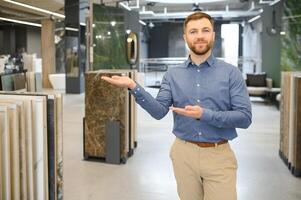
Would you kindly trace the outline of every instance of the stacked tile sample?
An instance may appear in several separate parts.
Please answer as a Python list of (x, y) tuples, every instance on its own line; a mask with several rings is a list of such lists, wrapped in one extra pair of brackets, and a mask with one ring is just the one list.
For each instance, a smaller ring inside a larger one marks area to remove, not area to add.
[(59, 94), (42, 94), (7, 92), (1, 92), (0, 95), (0, 139), (1, 144), (0, 147), (0, 199), (7, 200), (53, 200), (62, 199), (62, 112), (62, 96)]
[(23, 54), (24, 65), (24, 69), (27, 69), (26, 78), (27, 91), (32, 92), (41, 92), (42, 90), (42, 59), (36, 57), (36, 54)]
[(301, 119), (301, 108), (300, 110), (301, 102), (301, 93), (300, 95), (301, 87), (301, 72), (282, 72), (281, 97), (281, 102), (280, 109), (281, 113), (280, 120), (280, 143), (279, 154), (282, 159), (288, 167), (291, 172), (296, 176), (301, 176)]
[(101, 76), (109, 76), (116, 75), (129, 76), (135, 80), (135, 70), (100, 70), (86, 73), (85, 78), (85, 100), (84, 149), (84, 155), (85, 159), (94, 158), (105, 159), (106, 155), (106, 144), (105, 140), (106, 132), (106, 125), (108, 121), (117, 121), (120, 125), (120, 155), (123, 160), (133, 154), (133, 151), (136, 145), (136, 105), (133, 97), (131, 97), (127, 89), (113, 86), (105, 81), (101, 80)]
[(21, 72), (7, 73), (0, 73), (0, 90), (7, 91), (11, 91), (23, 89), (25, 90), (26, 88), (26, 80), (25, 75), (26, 77), (26, 71), (19, 71)]

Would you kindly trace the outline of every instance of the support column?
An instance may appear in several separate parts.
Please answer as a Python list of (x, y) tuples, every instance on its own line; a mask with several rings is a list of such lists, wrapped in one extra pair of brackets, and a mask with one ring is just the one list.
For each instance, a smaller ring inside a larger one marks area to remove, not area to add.
[[(264, 11), (261, 15), (262, 21), (262, 34), (261, 32), (262, 40), (262, 71), (267, 73), (267, 76), (273, 79), (273, 87), (280, 87), (280, 75), (281, 67), (280, 69), (281, 46), (281, 37), (280, 33), (281, 29), (281, 23), (283, 12), (283, 1), (280, 2), (272, 6), (268, 6), (264, 7)], [(273, 16), (273, 12), (276, 14)]]
[(16, 47), (15, 30), (12, 26), (7, 26), (4, 28), (3, 35), (3, 46), (4, 48), (3, 53), (6, 54), (12, 54), (16, 52), (15, 45)]
[(55, 31), (54, 33), (55, 27), (55, 23), (54, 21), (49, 19), (44, 19), (46, 20), (42, 20), (41, 37), (41, 42), (42, 62), (42, 82), (43, 88), (51, 88), (51, 85), (49, 81), (48, 75), (54, 73), (55, 71), (55, 48), (54, 37)]
[(65, 0), (65, 58), (66, 80), (66, 93), (80, 94), (84, 92), (84, 75), (86, 64), (86, 42), (85, 35), (86, 25), (82, 25), (86, 23), (86, 13), (89, 5), (87, 0)]

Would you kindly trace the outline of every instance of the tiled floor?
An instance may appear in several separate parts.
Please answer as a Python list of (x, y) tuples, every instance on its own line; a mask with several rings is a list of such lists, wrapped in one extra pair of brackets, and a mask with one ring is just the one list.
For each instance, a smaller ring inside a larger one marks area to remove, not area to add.
[[(177, 200), (176, 186), (169, 157), (169, 148), (175, 137), (171, 134), (172, 124), (172, 117), (170, 112), (164, 119), (158, 121), (153, 119), (144, 111), (139, 106), (138, 115), (138, 147), (135, 152), (133, 157), (130, 158), (125, 165), (113, 165), (97, 162), (83, 161), (83, 142), (82, 119), (84, 115), (84, 95), (65, 95), (64, 105), (64, 200)], [(253, 123), (249, 129), (245, 130), (238, 130), (239, 134), (238, 138), (231, 142), (233, 148), (236, 153), (239, 166), (238, 171), (238, 200), (301, 200), (301, 178), (296, 178), (292, 176), (278, 155), (279, 137), (279, 126), (280, 114), (276, 107), (259, 103), (253, 103)], [(149, 91), (154, 94), (157, 91), (153, 89)]]

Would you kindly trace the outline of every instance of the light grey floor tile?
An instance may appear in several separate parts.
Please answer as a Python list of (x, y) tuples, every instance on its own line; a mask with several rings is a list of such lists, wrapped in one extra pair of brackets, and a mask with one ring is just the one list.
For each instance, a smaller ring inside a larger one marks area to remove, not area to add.
[[(177, 200), (176, 186), (169, 157), (169, 148), (175, 137), (171, 134), (172, 124), (172, 116), (170, 112), (164, 119), (157, 121), (139, 107), (138, 110), (138, 147), (135, 151), (133, 157), (129, 158), (125, 165), (113, 165), (97, 162), (83, 161), (83, 132), (82, 119), (84, 115), (84, 95), (65, 95), (64, 100), (64, 190), (65, 200), (169, 200)], [(238, 182), (237, 187), (239, 200), (301, 200), (301, 179), (292, 176), (278, 155), (279, 139), (279, 128), (280, 114), (276, 107), (259, 102), (253, 104), (253, 124), (248, 130), (238, 130), (238, 138), (231, 142), (232, 147), (236, 153), (239, 166), (238, 171)], [(152, 94), (156, 94), (156, 90), (148, 89)]]

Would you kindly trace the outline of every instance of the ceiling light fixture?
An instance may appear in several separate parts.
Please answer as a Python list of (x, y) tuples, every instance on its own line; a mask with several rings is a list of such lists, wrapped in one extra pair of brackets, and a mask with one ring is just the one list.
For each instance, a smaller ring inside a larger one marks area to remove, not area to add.
[(192, 11), (196, 12), (197, 11), (202, 11), (202, 9), (200, 8), (198, 3), (194, 3), (192, 9)]
[(255, 9), (255, 4), (253, 0), (251, 3), (251, 5), (248, 11), (251, 11)]
[(276, 0), (268, 5), (272, 6), (281, 1), (282, 0)]
[(253, 22), (261, 17), (262, 16), (258, 15), (248, 20), (248, 24), (249, 23)]
[(147, 11), (145, 8), (145, 6), (142, 6), (142, 10), (138, 13), (140, 14), (144, 14), (145, 15), (146, 14), (152, 15), (156, 14), (152, 11)]
[(153, 22), (150, 22), (148, 25), (150, 29), (151, 27), (151, 29), (155, 26)]
[(139, 0), (136, 0), (136, 5), (134, 6), (129, 7), (132, 9), (139, 9), (140, 8), (140, 4)]
[(167, 12), (167, 7), (164, 7), (164, 14), (168, 13)]
[(140, 20), (139, 19), (139, 23), (145, 26), (146, 24), (144, 21)]
[(129, 6), (122, 2), (119, 2), (119, 5), (125, 9), (129, 11), (131, 11), (131, 8)]
[(77, 32), (79, 31), (79, 29), (70, 27), (65, 27), (65, 30)]
[(19, 20), (15, 20), (13, 19), (0, 17), (0, 20), (11, 22), (22, 24), (27, 25), (39, 27), (41, 27), (41, 24), (28, 22)]
[(61, 18), (65, 18), (65, 15), (64, 15), (57, 13), (53, 12), (43, 9), (37, 7), (22, 3), (10, 0), (3, 0), (3, 1), (13, 4), (23, 7), (33, 10), (47, 14)]

